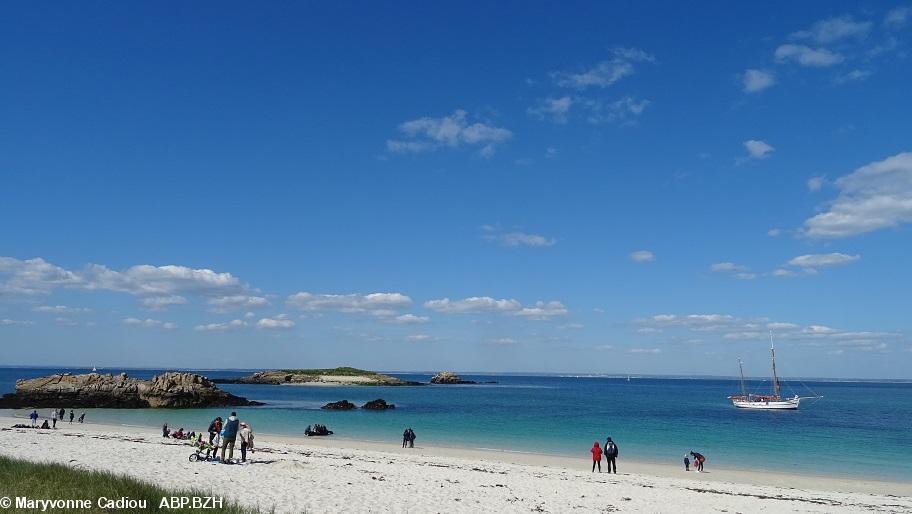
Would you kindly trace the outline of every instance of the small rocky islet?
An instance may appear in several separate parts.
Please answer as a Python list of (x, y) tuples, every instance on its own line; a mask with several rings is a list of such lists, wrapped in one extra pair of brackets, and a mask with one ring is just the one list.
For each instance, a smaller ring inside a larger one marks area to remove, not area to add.
[[(368, 410), (382, 410), (395, 409), (395, 405), (388, 403), (382, 399), (377, 399), (367, 402), (361, 406), (361, 409)], [(358, 408), (355, 404), (346, 400), (339, 401), (328, 403), (321, 407), (321, 409), (328, 410), (353, 410)]]

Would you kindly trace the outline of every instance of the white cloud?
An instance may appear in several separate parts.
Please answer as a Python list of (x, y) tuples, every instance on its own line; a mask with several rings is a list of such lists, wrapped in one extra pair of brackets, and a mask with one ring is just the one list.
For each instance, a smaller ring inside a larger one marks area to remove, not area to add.
[(562, 303), (557, 301), (545, 302), (539, 301), (530, 306), (524, 306), (518, 301), (514, 299), (497, 299), (486, 297), (471, 297), (460, 300), (452, 300), (448, 298), (426, 301), (424, 306), (429, 309), (446, 314), (494, 313), (514, 316), (525, 317), (531, 319), (546, 319), (551, 317), (565, 315), (568, 311)]
[(654, 62), (655, 58), (644, 51), (633, 48), (616, 48), (612, 50), (610, 59), (598, 63), (592, 68), (585, 71), (576, 73), (570, 72), (555, 72), (551, 74), (559, 86), (580, 89), (586, 89), (592, 87), (607, 87), (634, 73), (634, 64), (641, 62)]
[(256, 326), (261, 329), (289, 329), (294, 327), (295, 323), (284, 314), (280, 314), (271, 318), (263, 318), (257, 321)]
[(890, 28), (896, 29), (904, 26), (912, 16), (912, 7), (908, 6), (901, 6), (890, 10), (885, 16), (884, 20), (884, 24)]
[(626, 96), (618, 100), (612, 102), (608, 102), (597, 99), (585, 99), (580, 102), (588, 111), (587, 120), (591, 123), (597, 124), (602, 123), (610, 123), (633, 124), (636, 117), (640, 116), (651, 103), (649, 100), (643, 99), (638, 100), (630, 96)]
[(872, 162), (836, 180), (834, 185), (840, 190), (839, 195), (832, 203), (827, 211), (807, 219), (804, 224), (803, 234), (810, 238), (825, 239), (848, 237), (912, 222), (912, 152), (904, 152), (880, 161)]
[(742, 143), (748, 153), (748, 157), (754, 159), (764, 159), (770, 156), (775, 149), (774, 147), (761, 140), (747, 140)]
[(845, 74), (841, 75), (835, 79), (836, 83), (841, 84), (849, 82), (856, 82), (860, 81), (865, 80), (871, 76), (873, 72), (866, 70), (855, 69)]
[(741, 280), (752, 280), (756, 278), (758, 276), (754, 273), (750, 272), (740, 272), (742, 273), (737, 273), (736, 272), (735, 277)]
[(91, 312), (91, 309), (85, 308), (71, 307), (62, 305), (50, 306), (47, 305), (43, 306), (34, 307), (32, 311), (46, 313), (65, 314), (84, 313)]
[(646, 263), (655, 261), (655, 255), (651, 251), (645, 250), (639, 250), (633, 252), (629, 254), (629, 258), (634, 262), (639, 263)]
[(0, 282), (0, 296), (7, 294), (22, 294), (26, 295), (41, 294), (46, 294), (58, 287), (75, 287), (83, 284), (84, 280), (76, 274), (60, 267), (49, 263), (40, 258), (21, 260), (9, 257), (0, 257), (0, 276), (8, 275), (6, 282)]
[(547, 98), (539, 100), (536, 106), (528, 109), (527, 113), (541, 120), (548, 120), (553, 122), (562, 124), (567, 122), (569, 112), (574, 101), (572, 97), (568, 96), (563, 96), (558, 98)]
[(242, 329), (249, 326), (248, 323), (239, 319), (235, 319), (227, 322), (204, 324), (195, 326), (194, 331), (225, 331)]
[(408, 313), (389, 318), (387, 321), (397, 324), (420, 324), (427, 323), (431, 319), (426, 316), (418, 316), (414, 314)]
[(775, 76), (773, 73), (765, 70), (753, 69), (747, 69), (742, 76), (743, 91), (747, 93), (755, 93), (766, 89), (776, 84)]
[(818, 324), (801, 325), (794, 323), (772, 321), (766, 318), (744, 319), (730, 315), (714, 314), (702, 314), (680, 315), (663, 314), (635, 321), (641, 328), (678, 329), (701, 334), (702, 338), (713, 335), (720, 341), (768, 341), (769, 330), (775, 330), (775, 339), (818, 346), (828, 344), (860, 351), (885, 351), (891, 341), (900, 341), (904, 339), (904, 334), (897, 332), (860, 331), (842, 330)]
[(35, 323), (31, 321), (17, 320), (5, 318), (0, 320), (0, 326), (7, 326), (28, 325), (32, 325)]
[(778, 278), (783, 278), (792, 277), (796, 276), (796, 273), (790, 270), (782, 268), (778, 268), (774, 270), (769, 274)]
[(809, 254), (796, 257), (790, 260), (787, 264), (798, 267), (807, 268), (816, 268), (830, 266), (845, 265), (856, 261), (860, 259), (860, 255), (850, 255), (842, 253), (829, 253), (827, 254)]
[(809, 191), (814, 192), (819, 191), (825, 183), (825, 177), (821, 176), (816, 176), (807, 180), (807, 187)]
[(818, 43), (825, 44), (832, 43), (845, 38), (862, 38), (866, 36), (872, 27), (873, 23), (869, 21), (856, 21), (852, 16), (846, 15), (845, 16), (833, 17), (818, 21), (812, 25), (810, 29), (793, 33), (792, 37), (798, 39), (810, 39)]
[(720, 263), (715, 263), (710, 266), (710, 271), (715, 272), (742, 272), (748, 270), (747, 266), (740, 265), (730, 262), (718, 262)]
[(650, 334), (663, 333), (662, 329), (654, 327), (643, 327), (636, 330), (637, 333), (647, 335), (645, 334)]
[(773, 228), (767, 231), (767, 235), (771, 237), (776, 237), (780, 235), (781, 234), (781, 230), (777, 228)]
[(489, 344), (497, 346), (512, 346), (518, 344), (518, 340), (517, 342), (514, 338), (505, 337), (501, 338), (494, 339), (489, 341)]
[(233, 310), (245, 310), (258, 308), (268, 306), (269, 302), (266, 298), (258, 296), (240, 295), (230, 295), (226, 296), (216, 297), (208, 300), (209, 305), (212, 306), (212, 311), (222, 313), (229, 312)]
[(558, 151), (556, 148), (552, 147), (547, 147), (545, 153), (545, 157), (548, 158), (552, 158), (556, 156)]
[(628, 353), (637, 354), (660, 354), (661, 350), (657, 348), (631, 348)]
[(314, 294), (306, 292), (299, 292), (288, 297), (286, 304), (290, 307), (297, 309), (303, 312), (326, 312), (365, 313), (381, 318), (391, 318), (398, 315), (398, 311), (411, 306), (412, 302), (411, 298), (401, 293), (373, 293), (364, 295), (360, 294)]
[(170, 296), (156, 296), (144, 298), (140, 300), (141, 305), (146, 309), (158, 311), (174, 305), (181, 305), (187, 303), (187, 299), (182, 296), (176, 295), (172, 295)]
[(407, 340), (409, 341), (416, 342), (425, 342), (430, 340), (431, 338), (429, 335), (425, 334), (415, 334), (407, 336)]
[(845, 58), (841, 55), (824, 48), (819, 48), (815, 49), (804, 45), (788, 44), (783, 44), (777, 48), (774, 55), (777, 60), (781, 62), (791, 61), (807, 67), (827, 67), (841, 63)]
[(481, 228), (484, 230), (483, 238), (488, 241), (496, 242), (506, 247), (517, 247), (521, 246), (530, 247), (546, 247), (555, 245), (558, 241), (554, 238), (550, 238), (537, 234), (529, 233), (518, 231), (506, 232), (502, 232), (498, 226), (486, 225)]
[(398, 128), (406, 140), (387, 140), (387, 150), (394, 153), (417, 153), (435, 150), (442, 147), (456, 148), (465, 145), (474, 145), (480, 147), (480, 153), (485, 156), (490, 156), (495, 150), (495, 146), (511, 138), (513, 133), (507, 129), (480, 122), (469, 124), (467, 111), (457, 109), (452, 115), (439, 118), (424, 117), (402, 123)]
[(124, 324), (144, 328), (158, 328), (166, 330), (172, 330), (178, 327), (177, 325), (171, 322), (166, 322), (159, 320), (148, 318), (144, 319), (132, 318), (133, 317), (122, 320)]

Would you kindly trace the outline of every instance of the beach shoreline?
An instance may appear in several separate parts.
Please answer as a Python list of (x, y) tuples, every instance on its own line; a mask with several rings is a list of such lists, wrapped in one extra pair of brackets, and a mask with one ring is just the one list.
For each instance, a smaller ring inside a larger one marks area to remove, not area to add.
[[(912, 497), (912, 483), (854, 478), (846, 478), (765, 470), (752, 470), (708, 467), (704, 473), (685, 472), (682, 464), (678, 466), (619, 458), (618, 462), (621, 473), (679, 481), (688, 484), (735, 484), (743, 486), (784, 488), (790, 490), (801, 489), (854, 494), (876, 494)], [(419, 444), (413, 449), (402, 449), (398, 441), (382, 441), (337, 437), (312, 437), (270, 433), (254, 426), (258, 445), (276, 444), (313, 450), (317, 449), (347, 452), (365, 451), (422, 457), (468, 460), (491, 465), (505, 465), (546, 468), (563, 471), (588, 472), (591, 462), (583, 452), (577, 457), (489, 448), (476, 448)], [(47, 433), (119, 434), (125, 437), (137, 435), (161, 439), (160, 427), (139, 425), (122, 425), (110, 423), (94, 423), (72, 424), (59, 422), (57, 431), (35, 431)], [(17, 423), (29, 424), (27, 418), (0, 416), (0, 428), (7, 428)]]

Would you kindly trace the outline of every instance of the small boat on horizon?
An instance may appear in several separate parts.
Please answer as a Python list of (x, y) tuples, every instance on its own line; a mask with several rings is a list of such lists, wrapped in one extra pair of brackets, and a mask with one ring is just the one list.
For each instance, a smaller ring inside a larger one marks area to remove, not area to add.
[(743, 370), (743, 364), (740, 358), (738, 359), (740, 375), (741, 394), (728, 396), (735, 408), (770, 410), (798, 410), (801, 399), (818, 399), (823, 397), (819, 396), (800, 397), (797, 393), (792, 397), (783, 399), (781, 395), (781, 385), (777, 372), (772, 332), (770, 330), (770, 346), (772, 369), (772, 382), (773, 390), (771, 395), (764, 395), (749, 393), (747, 391)]

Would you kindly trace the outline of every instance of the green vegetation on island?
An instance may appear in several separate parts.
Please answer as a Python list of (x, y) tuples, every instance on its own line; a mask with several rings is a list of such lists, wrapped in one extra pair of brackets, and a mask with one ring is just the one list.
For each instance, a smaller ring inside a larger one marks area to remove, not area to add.
[(286, 369), (261, 371), (243, 377), (227, 379), (226, 378), (212, 379), (217, 383), (261, 384), (276, 385), (347, 385), (370, 386), (405, 386), (424, 385), (420, 382), (406, 381), (397, 378), (372, 371), (349, 367), (339, 367), (335, 368), (297, 369)]

